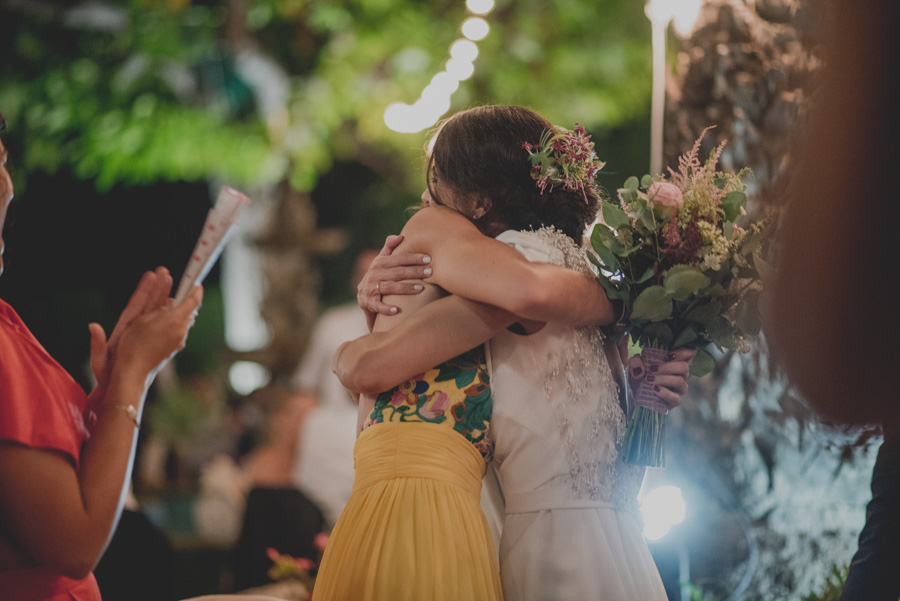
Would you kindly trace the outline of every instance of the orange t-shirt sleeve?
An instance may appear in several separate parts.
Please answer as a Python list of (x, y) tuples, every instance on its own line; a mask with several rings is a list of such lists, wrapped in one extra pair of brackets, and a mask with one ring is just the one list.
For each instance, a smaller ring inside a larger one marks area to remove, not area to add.
[(14, 442), (28, 447), (59, 451), (69, 456), (77, 470), (81, 447), (88, 434), (84, 418), (87, 402), (86, 394), (79, 384), (48, 354), (9, 305), (0, 300), (0, 440)]

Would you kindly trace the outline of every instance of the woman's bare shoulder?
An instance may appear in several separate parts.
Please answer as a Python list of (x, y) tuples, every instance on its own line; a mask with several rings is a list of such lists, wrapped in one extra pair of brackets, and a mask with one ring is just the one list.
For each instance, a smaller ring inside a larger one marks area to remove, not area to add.
[(407, 222), (404, 226), (401, 233), (405, 238), (401, 244), (403, 252), (428, 252), (437, 244), (444, 240), (452, 239), (458, 241), (465, 236), (481, 236), (480, 232), (465, 216), (454, 210), (439, 206), (433, 206), (418, 210)]

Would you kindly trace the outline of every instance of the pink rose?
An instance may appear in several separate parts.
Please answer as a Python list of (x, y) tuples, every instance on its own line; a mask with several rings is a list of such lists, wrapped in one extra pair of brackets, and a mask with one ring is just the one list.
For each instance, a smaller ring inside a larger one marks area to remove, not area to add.
[(653, 183), (649, 188), (647, 193), (650, 200), (653, 204), (661, 205), (675, 208), (683, 202), (683, 195), (681, 191), (676, 185), (669, 182), (658, 181)]

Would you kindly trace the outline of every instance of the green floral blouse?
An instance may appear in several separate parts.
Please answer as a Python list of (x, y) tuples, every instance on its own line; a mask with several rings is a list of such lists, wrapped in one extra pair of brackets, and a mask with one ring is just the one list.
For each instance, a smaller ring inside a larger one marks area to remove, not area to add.
[(493, 446), (489, 433), (489, 429), (492, 407), (490, 387), (486, 364), (484, 347), (481, 345), (421, 374), (378, 396), (373, 409), (362, 428), (384, 422), (426, 422), (452, 428), (472, 442), (488, 463), (492, 460)]

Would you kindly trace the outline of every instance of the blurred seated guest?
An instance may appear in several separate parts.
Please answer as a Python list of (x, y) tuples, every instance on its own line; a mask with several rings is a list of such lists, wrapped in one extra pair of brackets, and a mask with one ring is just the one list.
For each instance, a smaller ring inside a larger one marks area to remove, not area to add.
[(243, 464), (245, 483), (249, 490), (243, 521), (235, 552), (234, 584), (237, 591), (271, 582), (267, 572), (273, 564), (267, 553), (267, 548), (274, 548), (280, 553), (295, 557), (316, 558), (315, 537), (324, 528), (324, 516), (318, 506), (293, 485), (292, 476), (302, 424), (315, 406), (315, 398), (275, 385), (269, 385), (255, 391), (248, 397), (247, 402), (258, 407), (262, 415), (255, 448), (250, 451)]
[[(350, 496), (354, 477), (353, 448), (355, 442), (357, 407), (351, 395), (332, 371), (332, 361), (335, 353), (341, 344), (369, 333), (365, 314), (354, 301), (323, 311), (314, 328), (302, 361), (292, 381), (294, 388), (316, 395), (320, 403), (303, 424), (294, 475), (294, 483), (305, 495), (314, 501), (323, 509), (327, 523), (334, 524)], [(357, 255), (352, 278), (353, 293), (378, 251), (366, 250)]]
[(165, 533), (151, 522), (140, 509), (130, 487), (118, 525), (106, 551), (94, 571), (104, 601), (173, 601), (177, 598), (174, 578), (159, 576), (175, 574), (175, 553)]
[[(173, 280), (164, 267), (143, 275), (108, 339), (100, 324), (90, 323), (91, 366), (98, 383), (89, 396), (45, 350), (9, 305), (0, 300), (0, 509), (0, 596), (5, 600), (97, 601), (102, 597), (92, 572), (107, 546), (121, 514), (134, 457), (137, 436), (147, 391), (158, 370), (182, 347), (202, 299), (202, 288), (197, 286), (181, 304), (175, 306), (168, 297)], [(0, 232), (13, 194), (13, 185), (5, 166), (8, 152), (0, 141)], [(5, 126), (0, 114), (0, 130)]]

